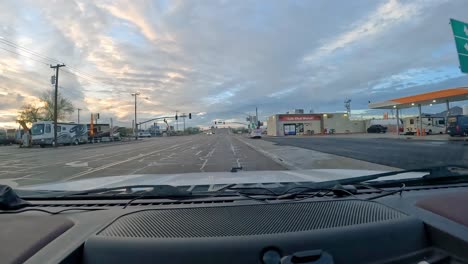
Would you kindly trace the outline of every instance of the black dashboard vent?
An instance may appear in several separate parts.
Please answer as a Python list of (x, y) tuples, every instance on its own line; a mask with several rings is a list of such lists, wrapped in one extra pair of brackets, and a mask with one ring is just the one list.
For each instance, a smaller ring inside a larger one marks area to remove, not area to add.
[(183, 238), (206, 237), (244, 236), (295, 232), (331, 228), (385, 221), (399, 218), (408, 217), (402, 213), (375, 202), (355, 200), (343, 200), (339, 201), (305, 202), (256, 205), (171, 209), (151, 210), (139, 211), (122, 216), (98, 233), (97, 235), (115, 237), (156, 238)]

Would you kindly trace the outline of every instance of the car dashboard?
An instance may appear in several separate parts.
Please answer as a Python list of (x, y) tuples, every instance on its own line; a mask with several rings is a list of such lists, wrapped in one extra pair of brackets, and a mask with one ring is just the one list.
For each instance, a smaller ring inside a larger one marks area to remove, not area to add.
[[(124, 209), (125, 200), (101, 200), (32, 201), (33, 208), (38, 210), (14, 214), (0, 214), (0, 255), (3, 263), (324, 263), (468, 263), (468, 184), (405, 188), (401, 193), (367, 200), (376, 194), (360, 194), (344, 197), (313, 197), (299, 201), (283, 200), (268, 200), (262, 201), (239, 197), (219, 197), (186, 201), (156, 200), (137, 200)], [(50, 215), (40, 210), (52, 212), (66, 211)], [(101, 209), (91, 211), (85, 209)]]

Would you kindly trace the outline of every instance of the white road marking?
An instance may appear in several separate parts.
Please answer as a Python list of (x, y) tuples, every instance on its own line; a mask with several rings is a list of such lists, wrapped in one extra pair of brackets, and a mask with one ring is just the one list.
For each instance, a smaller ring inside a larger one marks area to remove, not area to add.
[[(176, 153), (171, 153), (171, 154), (167, 156), (160, 159), (161, 161), (166, 160), (173, 158), (174, 155), (176, 155)], [(174, 150), (178, 148), (173, 148), (175, 149), (171, 149)]]
[(37, 174), (38, 173), (35, 173), (26, 175), (16, 178), (14, 178), (14, 180), (25, 179), (29, 177)]
[(65, 163), (66, 166), (75, 167), (88, 167), (88, 162), (87, 162), (73, 161), (75, 162), (71, 162)]
[(195, 154), (197, 156), (204, 151), (201, 150), (199, 151)]
[(200, 166), (200, 171), (203, 172), (204, 172), (204, 168), (206, 165), (209, 159), (212, 155), (214, 152), (216, 148), (216, 146), (205, 156), (200, 158), (201, 160), (205, 160), (204, 161), (201, 167)]
[(233, 151), (234, 156), (236, 156), (236, 152), (232, 143), (231, 141), (230, 146), (232, 153)]
[(147, 156), (163, 151), (170, 149), (192, 142), (193, 141), (188, 141), (183, 143), (174, 145), (166, 148), (153, 151), (145, 154), (141, 154), (137, 156), (133, 157), (123, 160), (107, 164), (84, 172), (78, 173), (74, 175), (63, 180), (63, 181), (67, 181), (92, 173), (106, 169), (110, 167), (111, 167), (137, 159), (143, 156)]

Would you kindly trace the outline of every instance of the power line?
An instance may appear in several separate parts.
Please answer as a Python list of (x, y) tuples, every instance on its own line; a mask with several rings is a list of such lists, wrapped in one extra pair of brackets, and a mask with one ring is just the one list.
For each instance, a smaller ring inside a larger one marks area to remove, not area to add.
[[(13, 51), (0, 46), (0, 48), (8, 52), (21, 56), (48, 66), (53, 63), (59, 64), (63, 62), (39, 53), (23, 46), (17, 44), (17, 43), (8, 40), (0, 36), (0, 44), (6, 45), (10, 47), (15, 48), (30, 55), (40, 58), (40, 60), (31, 57), (24, 54)], [(106, 86), (115, 89), (117, 94), (120, 96), (122, 91), (118, 88), (116, 84), (112, 83), (108, 83), (101, 81), (95, 76), (87, 73), (72, 66), (67, 65), (67, 69), (63, 69), (62, 72), (76, 76), (85, 80), (89, 83), (94, 84)]]
[(38, 60), (27, 56), (23, 54), (17, 52), (4, 48), (0, 47), (0, 49), (4, 50), (17, 55), (22, 56), (29, 59), (43, 64), (49, 66), (49, 64), (43, 61)]
[(70, 71), (63, 69), (65, 70), (61, 70), (65, 73), (76, 76), (77, 77), (79, 77), (89, 82), (90, 83), (101, 85), (106, 85), (107, 87), (107, 84), (102, 83), (98, 81), (93, 80), (80, 74)]
[[(11, 41), (7, 40), (3, 37), (0, 37), (0, 44), (8, 45), (8, 46), (23, 50), (25, 52), (30, 54), (31, 55), (36, 56), (44, 60), (49, 61), (53, 63), (62, 63), (62, 61), (43, 55), (30, 49), (17, 44)], [(76, 73), (73, 74), (79, 73), (82, 77), (83, 76), (97, 80), (98, 78), (94, 76), (76, 68), (77, 67), (68, 66), (66, 67), (76, 72)], [(14, 53), (16, 54), (27, 57), (24, 54)], [(40, 62), (48, 65), (52, 63)], [(96, 81), (102, 83), (100, 84), (106, 84), (104, 83), (100, 81)], [(29, 58), (33, 60), (38, 61), (29, 57), (27, 58)], [(11, 52), (13, 51), (7, 50)]]
[(54, 62), (54, 63), (59, 62), (58, 60), (45, 56), (42, 55), (36, 52), (24, 47), (17, 44), (13, 42), (9, 41), (2, 37), (0, 37), (0, 42), (2, 42), (2, 44), (10, 46), (15, 48), (20, 49), (30, 54), (41, 58), (46, 60)]
[[(69, 71), (64, 70), (63, 72), (65, 72), (76, 76), (84, 79), (91, 83), (92, 83), (100, 85), (112, 86), (108, 84), (107, 84), (97, 81), (92, 80), (91, 78), (85, 77), (84, 76), (82, 73), (77, 73)], [(50, 64), (25, 55), (5, 48), (0, 46), (0, 50), (1, 49), (11, 53), (21, 56), (22, 56), (31, 60), (38, 62), (47, 66), (51, 65)]]

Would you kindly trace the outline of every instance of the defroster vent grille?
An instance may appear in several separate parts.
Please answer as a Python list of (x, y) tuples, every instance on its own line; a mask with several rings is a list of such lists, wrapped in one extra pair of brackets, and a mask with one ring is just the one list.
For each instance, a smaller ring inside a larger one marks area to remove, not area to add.
[(145, 210), (125, 215), (117, 219), (98, 234), (102, 236), (146, 238), (176, 238), (209, 237), (242, 236), (283, 233), (323, 229), (378, 222), (407, 217), (404, 214), (380, 204), (373, 202), (354, 200), (311, 202), (258, 205), (171, 209), (151, 210)]

